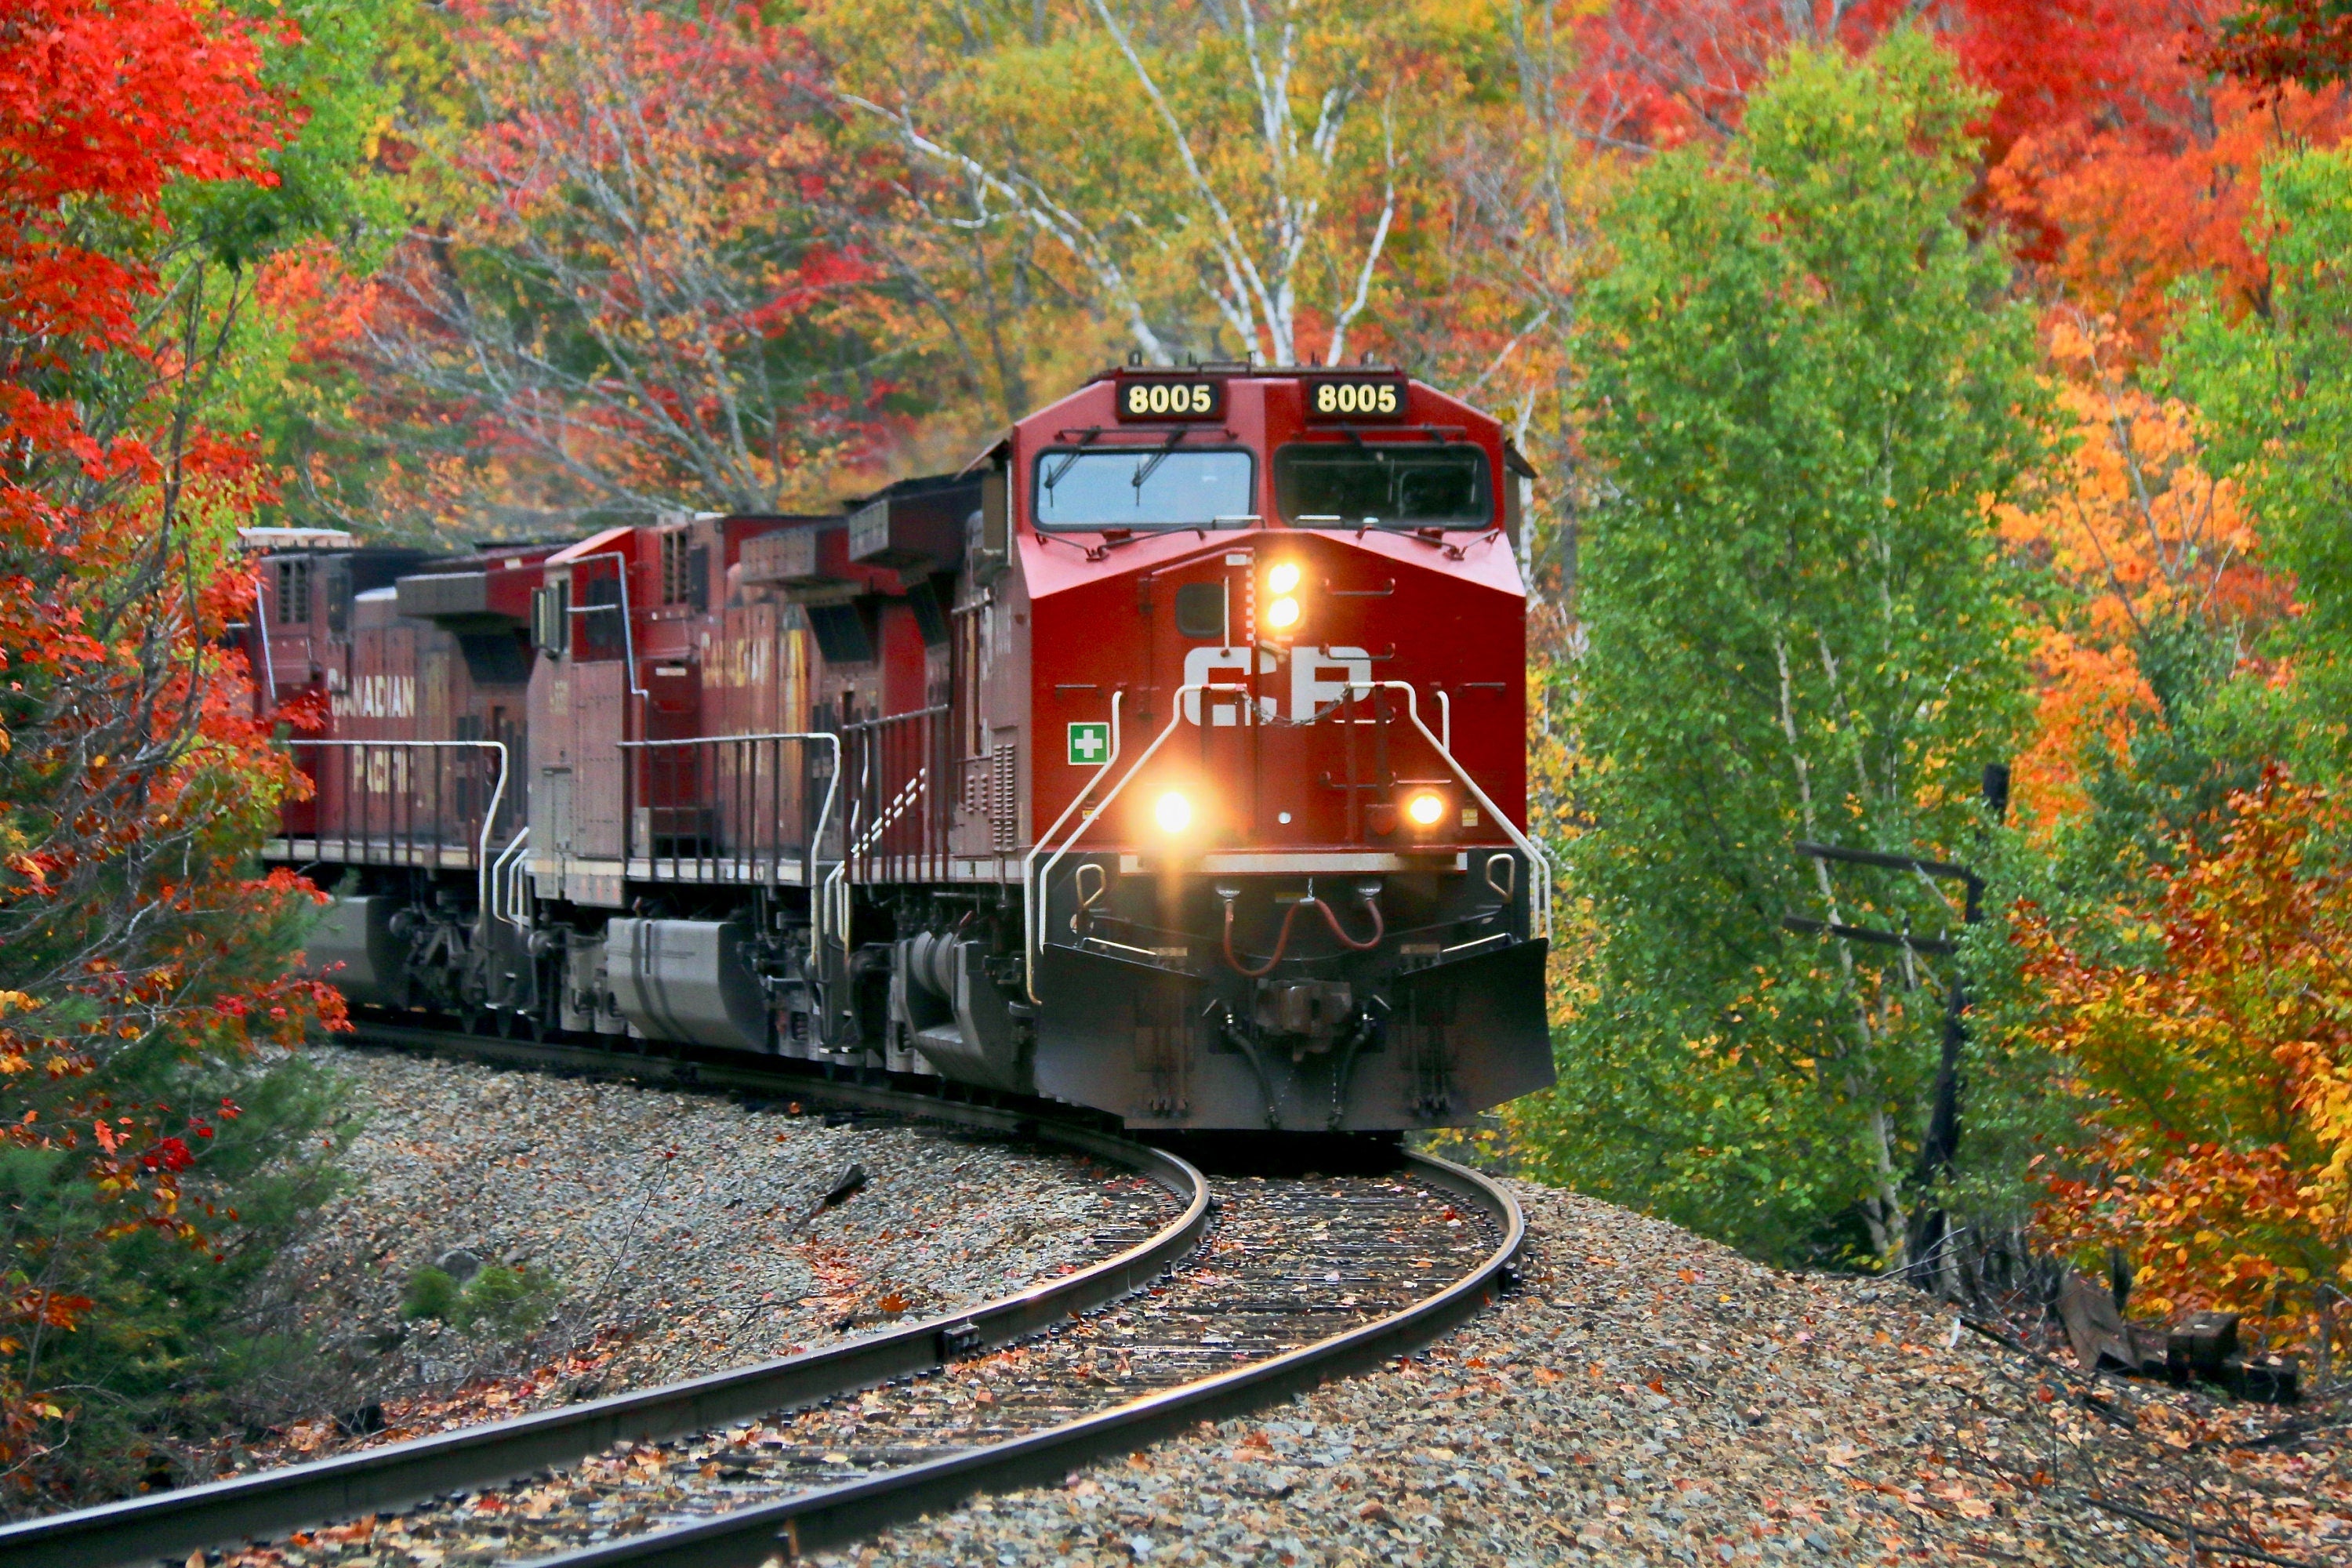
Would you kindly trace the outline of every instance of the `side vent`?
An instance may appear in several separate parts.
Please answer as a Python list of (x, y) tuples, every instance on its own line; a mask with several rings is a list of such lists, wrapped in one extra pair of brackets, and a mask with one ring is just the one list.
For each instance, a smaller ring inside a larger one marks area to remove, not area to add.
[(993, 848), (1003, 852), (1015, 847), (1018, 827), (1017, 769), (1017, 744), (1009, 742), (997, 745), (992, 753), (988, 811)]

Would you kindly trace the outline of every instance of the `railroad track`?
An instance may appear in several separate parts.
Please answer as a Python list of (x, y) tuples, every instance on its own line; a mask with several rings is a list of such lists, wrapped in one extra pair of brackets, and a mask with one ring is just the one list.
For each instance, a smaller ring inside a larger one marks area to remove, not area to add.
[[(1509, 1285), (1524, 1225), (1509, 1194), (1469, 1170), (1410, 1153), (1381, 1173), (1210, 1179), (1181, 1158), (1021, 1105), (951, 1101), (878, 1085), (784, 1077), (725, 1059), (623, 1067), (1031, 1135), (1136, 1169), (1167, 1189), (1181, 1212), (1156, 1233), (1103, 1261), (967, 1312), (894, 1329), (782, 1361), (276, 1470), (0, 1528), (0, 1559), (15, 1568), (93, 1568), (170, 1559), (259, 1536), (289, 1568), (331, 1563), (363, 1536), (378, 1561), (718, 1568), (833, 1547), (974, 1494), (1055, 1479), (1084, 1459), (1134, 1449), (1191, 1423), (1237, 1413), (1410, 1350), (1469, 1315)], [(613, 1058), (572, 1047), (372, 1027), (362, 1035), (494, 1058), (614, 1070)]]

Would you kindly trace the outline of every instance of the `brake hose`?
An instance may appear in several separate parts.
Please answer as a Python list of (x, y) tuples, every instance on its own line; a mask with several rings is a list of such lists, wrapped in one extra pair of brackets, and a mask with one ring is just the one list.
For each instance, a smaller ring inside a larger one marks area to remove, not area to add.
[(1326, 900), (1314, 900), (1337, 940), (1352, 951), (1365, 951), (1376, 947), (1384, 937), (1384, 921), (1376, 897), (1366, 894), (1363, 900), (1372, 917), (1372, 933), (1369, 939), (1360, 942), (1351, 938), (1341, 926), (1338, 916)]
[(1245, 977), (1258, 978), (1269, 973), (1284, 956), (1296, 916), (1300, 909), (1312, 905), (1320, 912), (1337, 940), (1348, 949), (1360, 952), (1375, 948), (1384, 937), (1384, 921), (1375, 896), (1368, 895), (1363, 898), (1373, 921), (1371, 936), (1360, 942), (1349, 936), (1328, 902), (1310, 894), (1292, 905), (1282, 921), (1274, 952), (1263, 965), (1254, 968), (1243, 964), (1234, 953), (1232, 940), (1235, 901), (1226, 899), (1223, 907), (1223, 954), (1230, 967)]
[(1263, 965), (1254, 968), (1244, 965), (1234, 954), (1232, 940), (1234, 908), (1233, 900), (1226, 900), (1223, 908), (1223, 952), (1228, 964), (1244, 977), (1258, 978), (1269, 973), (1284, 955), (1290, 935), (1292, 923), (1301, 904), (1293, 904), (1283, 920), (1273, 953)]

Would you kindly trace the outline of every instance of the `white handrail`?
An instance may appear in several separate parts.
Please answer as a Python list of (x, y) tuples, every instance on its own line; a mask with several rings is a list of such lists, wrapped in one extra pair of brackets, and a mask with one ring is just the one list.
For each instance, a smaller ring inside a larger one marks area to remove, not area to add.
[[(851, 915), (847, 879), (848, 868), (854, 858), (854, 845), (857, 836), (857, 814), (862, 808), (862, 799), (852, 803), (849, 823), (845, 825), (843, 856), (826, 878), (822, 889), (823, 901), (829, 914), (838, 911), (838, 927), (845, 970), (850, 952)], [(813, 931), (813, 950), (823, 942), (822, 930)], [(871, 772), (872, 755), (869, 748), (864, 758), (865, 771)], [(862, 795), (864, 783), (862, 775), (860, 790)], [(836, 762), (836, 779), (840, 770)]]
[(850, 921), (847, 868), (852, 862), (879, 841), (882, 835), (927, 791), (928, 771), (927, 763), (909, 780), (876, 820), (856, 835), (855, 841), (845, 845), (845, 857), (827, 879), (826, 897), (838, 899), (845, 958), (847, 954)]
[(1408, 681), (1388, 680), (1350, 684), (1350, 693), (1378, 687), (1402, 691), (1406, 695), (1409, 719), (1485, 811), (1502, 827), (1516, 847), (1520, 849), (1540, 879), (1540, 900), (1530, 900), (1539, 911), (1541, 937), (1548, 942), (1552, 934), (1551, 870), (1547, 855), (1499, 810), (1446, 747), (1418, 716), (1415, 689)]
[(530, 837), (530, 828), (527, 821), (517, 832), (498, 857), (488, 884), (493, 919), (524, 931), (530, 929), (528, 923), (509, 912), (504, 880), (516, 858)]
[(831, 899), (831, 877), (819, 885), (815, 869), (821, 862), (823, 842), (837, 798), (841, 778), (841, 737), (836, 733), (814, 731), (811, 732), (773, 732), (619, 742), (623, 749), (643, 749), (733, 742), (798, 742), (822, 743), (830, 749), (832, 763), (826, 789), (811, 838), (804, 851), (803, 884), (811, 887), (812, 952), (824, 946), (827, 900)]
[[(1030, 869), (1050, 838), (1038, 842), (1024, 861), (1025, 981), (1033, 1003), (1039, 1001), (1034, 991), (1035, 959), (1043, 945), (1045, 924), (1043, 888), (1053, 868), (1093, 821), (1099, 819), (1181, 722), (1185, 722), (1184, 698), (1189, 694), (1220, 690), (1248, 696), (1252, 689), (1241, 683), (1188, 682), (1175, 689), (1170, 722), (1114, 785), (1093, 813), (1082, 818), (1065, 842), (1033, 875)], [(1055, 832), (1110, 764), (1108, 761), (1055, 822)], [(1112, 761), (1117, 761), (1116, 742)]]
[[(620, 586), (621, 601), (619, 611), (623, 617), (624, 659), (629, 693), (642, 700), (649, 700), (649, 691), (639, 685), (635, 658), (628, 577), (633, 563), (624, 552), (614, 551), (579, 556), (560, 564), (569, 567), (591, 561), (610, 560), (616, 563), (616, 579)], [(566, 605), (569, 615), (583, 615), (610, 608), (576, 604)], [(565, 654), (570, 657), (572, 643), (567, 626)]]
[[(878, 834), (901, 816), (916, 795), (928, 790), (928, 769), (924, 763), (875, 824), (861, 830), (856, 826), (856, 817), (845, 831), (844, 857), (825, 880), (824, 895), (828, 906), (837, 906), (845, 963), (848, 956), (851, 917), (848, 870), (853, 860), (867, 846), (878, 840)], [(846, 723), (845, 729), (873, 731), (902, 721), (947, 715), (949, 707), (941, 705)], [(866, 772), (870, 773), (876, 753), (870, 744), (864, 752)]]
[(258, 573), (255, 585), (256, 624), (262, 654), (267, 689), (264, 694), (264, 716), (276, 710), (274, 662), (268, 630), (268, 607), (265, 601)]
[[(1247, 685), (1198, 681), (1177, 689), (1171, 721), (1104, 798), (1039, 868), (1034, 863), (1069, 816), (1119, 757), (1116, 693), (1114, 697), (1114, 735), (1112, 755), (1081, 790), (1024, 859), (1024, 964), (1027, 993), (1033, 1004), (1040, 1001), (1035, 990), (1035, 970), (1046, 924), (1042, 890), (1054, 868), (1082, 835), (1087, 826), (1103, 816), (1129, 781), (1137, 776), (1184, 718), (1183, 700), (1188, 694), (1211, 691), (1250, 692)], [(1549, 942), (1553, 929), (1550, 868), (1547, 855), (1500, 810), (1443, 742), (1418, 716), (1416, 689), (1407, 681), (1349, 682), (1349, 694), (1368, 693), (1376, 687), (1402, 690), (1406, 695), (1408, 718), (1467, 791), (1527, 858), (1538, 879), (1538, 891), (1530, 900), (1540, 938)]]
[[(489, 912), (490, 837), (507, 783), (509, 752), (504, 742), (482, 740), (426, 740), (386, 739), (377, 740), (315, 739), (294, 737), (283, 742), (289, 746), (345, 747), (349, 748), (397, 747), (489, 750), (498, 753), (499, 768), (490, 799), (484, 812), (477, 845), (478, 910), (483, 940), (487, 941)], [(344, 824), (344, 839), (349, 840), (349, 824)], [(314, 842), (324, 836), (313, 833)]]

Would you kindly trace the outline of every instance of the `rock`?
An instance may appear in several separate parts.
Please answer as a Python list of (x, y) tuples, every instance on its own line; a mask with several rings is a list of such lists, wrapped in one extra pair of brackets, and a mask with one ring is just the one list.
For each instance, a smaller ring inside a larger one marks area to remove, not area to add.
[(382, 1402), (372, 1401), (352, 1410), (339, 1414), (335, 1418), (336, 1428), (346, 1436), (358, 1436), (383, 1431), (385, 1426), (384, 1410)]
[(438, 1268), (458, 1285), (463, 1286), (475, 1277), (482, 1268), (481, 1259), (471, 1251), (462, 1248), (456, 1248), (442, 1253), (433, 1260), (433, 1266)]

